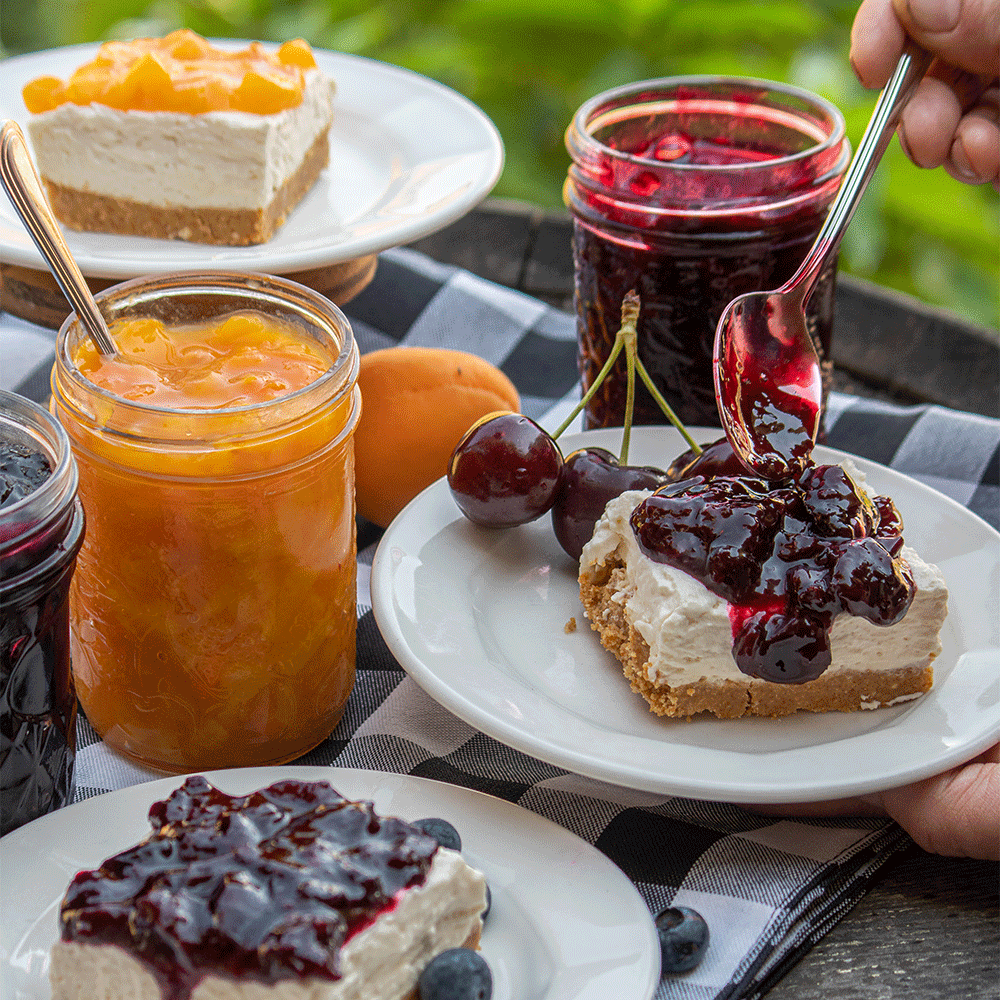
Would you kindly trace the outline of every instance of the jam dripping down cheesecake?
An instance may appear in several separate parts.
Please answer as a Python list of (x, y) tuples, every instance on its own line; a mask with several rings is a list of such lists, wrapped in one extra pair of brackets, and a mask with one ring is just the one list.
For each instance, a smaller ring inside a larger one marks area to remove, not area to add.
[(485, 879), (459, 856), (405, 820), (377, 815), (370, 802), (348, 801), (324, 782), (282, 781), (245, 796), (229, 796), (201, 777), (191, 777), (166, 800), (155, 803), (148, 814), (153, 832), (138, 844), (108, 859), (96, 870), (79, 872), (67, 890), (60, 911), (61, 940), (53, 947), (50, 974), (54, 1000), (208, 1000), (225, 997), (237, 1000), (399, 1000), (413, 996), (420, 971), (437, 953), (456, 946), (477, 947), (486, 901)]
[(903, 543), (902, 520), (891, 499), (870, 493), (858, 469), (809, 464), (794, 481), (774, 483), (751, 477), (726, 457), (727, 446), (717, 442), (700, 461), (685, 455), (670, 470), (678, 479), (654, 492), (628, 492), (609, 503), (579, 563), (581, 601), (603, 644), (618, 656), (632, 685), (659, 715), (686, 717), (705, 711), (726, 719), (747, 715), (782, 716), (800, 710), (851, 711), (899, 703), (928, 691), (933, 681), (931, 662), (941, 649), (939, 635), (947, 610), (947, 591), (942, 574)]

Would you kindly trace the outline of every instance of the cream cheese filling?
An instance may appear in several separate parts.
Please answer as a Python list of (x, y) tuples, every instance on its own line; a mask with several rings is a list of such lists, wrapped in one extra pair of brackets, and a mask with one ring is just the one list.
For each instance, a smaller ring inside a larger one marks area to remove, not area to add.
[(46, 180), (68, 188), (157, 207), (259, 209), (267, 206), (283, 184), (299, 167), (312, 144), (330, 126), (334, 85), (319, 69), (309, 69), (305, 75), (303, 101), (296, 107), (270, 116), (224, 110), (197, 115), (166, 112), (121, 111), (97, 104), (82, 106), (67, 103), (29, 119), (28, 129), (40, 175)]

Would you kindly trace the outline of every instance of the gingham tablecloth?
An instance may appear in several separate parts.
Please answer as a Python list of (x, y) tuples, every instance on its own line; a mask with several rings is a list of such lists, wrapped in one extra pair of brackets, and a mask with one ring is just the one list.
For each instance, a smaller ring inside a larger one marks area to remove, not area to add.
[[(701, 910), (714, 932), (705, 962), (686, 976), (663, 978), (656, 999), (715, 1000), (759, 997), (852, 907), (887, 860), (910, 842), (896, 825), (875, 819), (791, 820), (757, 817), (734, 805), (657, 796), (607, 785), (528, 757), (489, 738), (441, 708), (406, 675), (383, 643), (370, 607), (367, 579), (380, 532), (364, 523), (360, 527), (357, 683), (341, 722), (330, 738), (298, 763), (384, 770), (444, 780), (492, 794), (544, 815), (595, 844), (631, 878), (653, 913), (672, 902)], [(404, 249), (382, 253), (373, 283), (346, 307), (362, 352), (395, 344), (454, 347), (479, 354), (504, 370), (520, 390), (523, 411), (551, 428), (577, 393), (574, 318), (536, 300)], [(932, 406), (897, 407), (834, 393), (827, 409), (827, 444), (900, 470), (949, 496), (996, 526), (1000, 520), (1000, 421)], [(40, 401), (47, 397), (54, 333), (5, 314), (0, 319), (0, 385)], [(123, 761), (104, 746), (83, 717), (78, 729), (77, 800), (159, 777)]]

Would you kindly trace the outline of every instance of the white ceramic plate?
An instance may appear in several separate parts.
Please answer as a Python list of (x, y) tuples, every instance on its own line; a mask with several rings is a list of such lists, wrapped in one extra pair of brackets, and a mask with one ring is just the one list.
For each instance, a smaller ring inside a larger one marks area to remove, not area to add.
[[(465, 859), (485, 873), (491, 887), (492, 906), (480, 945), (494, 975), (494, 1000), (608, 1000), (611, 996), (650, 1000), (659, 979), (659, 949), (650, 912), (629, 879), (598, 850), (553, 822), (505, 801), (475, 791), (427, 779), (363, 770), (293, 766), (208, 772), (210, 782), (230, 794), (245, 794), (281, 779), (327, 780), (348, 798), (372, 799), (378, 812), (414, 820), (432, 815), (447, 818), (461, 832)], [(35, 821), (0, 839), (0, 994), (7, 1000), (48, 999), (48, 952), (57, 936), (58, 905), (72, 876), (82, 868), (90, 868), (149, 834), (147, 815), (150, 805), (180, 786), (184, 778), (174, 776), (98, 796)]]
[[(951, 594), (932, 691), (919, 700), (873, 712), (799, 714), (779, 720), (752, 718), (726, 721), (699, 717), (692, 721), (660, 719), (630, 689), (615, 658), (601, 647), (579, 604), (576, 567), (556, 542), (549, 517), (509, 531), (479, 529), (461, 516), (443, 478), (419, 495), (390, 525), (376, 553), (371, 576), (372, 603), (378, 625), (392, 653), (422, 688), (459, 717), (506, 744), (568, 770), (632, 788), (704, 799), (751, 803), (813, 801), (863, 793), (920, 779), (968, 759), (1000, 738), (1000, 536), (982, 520), (939, 493), (885, 467), (856, 458), (874, 490), (892, 497), (903, 516), (907, 542), (944, 572)], [(686, 448), (674, 429), (635, 428), (629, 462), (663, 467)], [(565, 454), (590, 443), (618, 453), (621, 431), (579, 433), (559, 440)], [(840, 462), (844, 453), (817, 447), (816, 462)], [(719, 431), (699, 430), (699, 441), (713, 441)], [(564, 627), (574, 617), (578, 628), (569, 634)]]
[[(251, 247), (217, 247), (185, 242), (64, 231), (69, 247), (86, 276), (112, 278), (195, 269), (224, 269), (282, 274), (347, 261), (421, 238), (459, 219), (489, 193), (503, 168), (503, 145), (494, 125), (479, 108), (449, 88), (407, 70), (363, 58), (315, 49), (316, 62), (336, 82), (335, 115), (330, 134), (330, 164), (269, 243)], [(21, 96), (23, 85), (38, 75), (52, 75), (64, 79), (97, 52), (94, 44), (45, 51), (10, 59), (0, 64), (0, 118), (12, 118), (24, 127), (29, 117)], [(7, 197), (0, 199), (0, 261), (32, 268), (45, 268), (41, 257)], [(219, 46), (245, 47), (246, 41), (212, 41)]]

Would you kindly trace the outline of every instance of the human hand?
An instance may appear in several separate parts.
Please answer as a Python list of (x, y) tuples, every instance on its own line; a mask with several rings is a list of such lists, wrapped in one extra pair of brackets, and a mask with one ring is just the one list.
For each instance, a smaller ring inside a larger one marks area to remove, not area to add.
[(944, 856), (1000, 860), (1000, 743), (967, 763), (942, 774), (905, 786), (854, 798), (794, 805), (752, 807), (753, 811), (771, 815), (824, 816), (879, 815), (891, 817), (926, 851)]
[(852, 27), (850, 60), (861, 83), (868, 88), (882, 88), (888, 81), (903, 50), (906, 35), (937, 57), (903, 112), (898, 132), (902, 148), (913, 162), (924, 169), (942, 166), (954, 179), (971, 184), (992, 183), (997, 190), (1000, 169), (1000, 88), (997, 77), (1000, 60), (1000, 0), (862, 0)]

